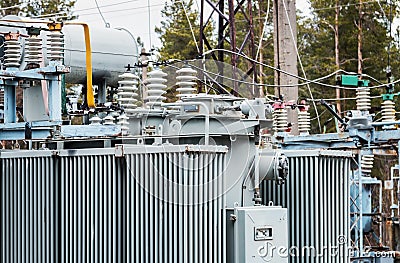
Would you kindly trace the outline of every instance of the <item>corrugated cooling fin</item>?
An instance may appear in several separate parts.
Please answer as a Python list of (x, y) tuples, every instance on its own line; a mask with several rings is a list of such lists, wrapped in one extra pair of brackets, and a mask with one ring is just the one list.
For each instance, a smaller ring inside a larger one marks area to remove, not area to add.
[(192, 149), (188, 146), (147, 146), (142, 145), (125, 147), (123, 155), (116, 154), (116, 149), (98, 149), (50, 151), (17, 151), (0, 153), (1, 223), (0, 262), (180, 262), (224, 262), (224, 238), (225, 228), (224, 196), (223, 192), (226, 148), (212, 145), (203, 151), (199, 145)]
[(60, 262), (122, 262), (122, 252), (124, 248), (122, 242), (125, 231), (122, 218), (124, 208), (121, 198), (124, 176), (124, 169), (122, 160), (117, 158), (112, 154), (95, 154), (91, 151), (80, 151), (79, 156), (71, 156), (66, 152), (62, 152), (59, 158), (60, 195), (61, 201), (59, 225), (60, 237)]
[(58, 247), (54, 241), (59, 239), (55, 222), (58, 212), (57, 200), (55, 200), (56, 191), (55, 186), (57, 178), (54, 175), (54, 163), (50, 154), (39, 156), (29, 156), (0, 159), (1, 191), (1, 248), (0, 261), (4, 263), (9, 262), (54, 262)]
[[(350, 214), (349, 207), (350, 197), (349, 190), (350, 164), (351, 160), (350, 153), (339, 151), (283, 151), (289, 160), (289, 175), (284, 185), (277, 185), (273, 182), (265, 181), (262, 186), (262, 196), (265, 203), (272, 201), (276, 204), (288, 208), (289, 236), (289, 251), (293, 254), (289, 258), (289, 262), (295, 263), (302, 262), (349, 262), (349, 254), (345, 251), (350, 241), (349, 230)], [(336, 246), (337, 250), (329, 249)]]
[(127, 156), (128, 170), (127, 202), (128, 212), (127, 216), (128, 236), (127, 262), (223, 262), (223, 250), (221, 246), (224, 232), (222, 225), (224, 212), (223, 197), (223, 177), (225, 157), (222, 153), (171, 153), (132, 154)]

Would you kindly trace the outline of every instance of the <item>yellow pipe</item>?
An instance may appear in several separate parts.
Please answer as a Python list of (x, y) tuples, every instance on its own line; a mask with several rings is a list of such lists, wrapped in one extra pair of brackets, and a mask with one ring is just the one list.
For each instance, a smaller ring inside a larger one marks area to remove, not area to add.
[(93, 90), (92, 79), (92, 55), (90, 39), (89, 27), (88, 24), (80, 22), (65, 22), (65, 25), (82, 25), (84, 30), (85, 43), (86, 51), (86, 63), (87, 83), (87, 103), (89, 108), (94, 108), (95, 106), (94, 94)]

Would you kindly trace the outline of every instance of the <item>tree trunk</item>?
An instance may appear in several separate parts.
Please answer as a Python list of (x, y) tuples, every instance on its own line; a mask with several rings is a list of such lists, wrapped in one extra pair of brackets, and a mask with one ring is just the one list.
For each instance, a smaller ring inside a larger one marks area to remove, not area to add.
[[(249, 24), (250, 40), (250, 50), (251, 58), (255, 60), (257, 59), (256, 56), (255, 42), (254, 33), (253, 14), (253, 9), (252, 0), (248, 0), (248, 7), (247, 5), (248, 11)], [(257, 65), (254, 61), (250, 64), (253, 69), (253, 78), (252, 76), (253, 83), (257, 83)], [(257, 98), (261, 96), (260, 95), (259, 91), (255, 85), (254, 84), (252, 88), (253, 92), (253, 96)]]
[[(335, 37), (335, 59), (336, 69), (338, 70), (340, 69), (339, 50), (339, 15), (340, 9), (339, 4), (339, 0), (336, 0), (335, 15), (335, 25), (334, 29)], [(336, 95), (337, 101), (336, 105), (337, 111), (339, 114), (343, 111), (341, 109), (341, 105), (340, 96), (341, 98), (340, 90), (338, 87), (336, 90)]]
[(233, 70), (232, 69), (233, 80), (234, 78), (233, 85), (233, 89), (235, 93), (239, 90), (238, 89), (236, 79), (237, 63), (236, 46), (236, 28), (235, 21), (234, 4), (234, 0), (228, 0), (229, 19), (230, 27), (230, 39), (231, 51), (233, 52), (231, 55), (231, 63)]
[[(264, 34), (263, 29), (264, 31), (264, 23), (259, 22), (259, 29), (261, 33), (261, 37), (259, 41), (260, 41), (259, 46), (260, 46), (259, 51), (259, 63), (260, 61), (259, 68), (259, 77), (258, 79), (260, 84), (263, 84), (263, 61), (263, 54), (262, 49), (263, 51), (262, 45)], [(266, 97), (265, 96), (264, 89), (262, 85), (259, 86), (259, 90), (260, 98)], [(259, 4), (258, 15), (260, 19), (261, 17), (262, 5), (262, 1), (260, 1)]]
[(361, 76), (363, 69), (363, 63), (362, 44), (362, 27), (363, 9), (362, 11), (363, 0), (359, 0), (359, 13), (358, 32), (358, 74), (360, 74)]

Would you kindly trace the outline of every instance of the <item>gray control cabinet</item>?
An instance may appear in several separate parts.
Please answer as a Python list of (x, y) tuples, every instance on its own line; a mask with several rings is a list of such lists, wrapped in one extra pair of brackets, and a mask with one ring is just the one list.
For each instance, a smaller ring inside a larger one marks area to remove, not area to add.
[(234, 209), (234, 215), (231, 216), (231, 220), (234, 221), (233, 226), (234, 236), (234, 247), (233, 252), (236, 263), (261, 262), (279, 263), (284, 262), (288, 262), (288, 256), (287, 209), (279, 206), (258, 206), (256, 207), (239, 207)]

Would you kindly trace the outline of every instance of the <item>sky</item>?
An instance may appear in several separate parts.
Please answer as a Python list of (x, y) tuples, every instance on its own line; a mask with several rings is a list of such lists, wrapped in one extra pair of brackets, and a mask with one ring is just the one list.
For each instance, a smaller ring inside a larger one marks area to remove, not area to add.
[[(155, 26), (159, 26), (162, 18), (161, 13), (165, 3), (168, 0), (97, 0), (97, 2), (105, 21), (109, 24), (111, 28), (120, 27), (125, 27), (136, 37), (140, 36), (145, 45), (146, 50), (147, 49), (152, 46), (159, 47), (161, 43), (157, 35), (154, 31)], [(89, 23), (92, 26), (106, 26), (96, 6), (95, 0), (77, 0), (74, 10), (75, 10), (75, 14), (79, 15), (79, 20)], [(304, 10), (308, 10), (308, 4), (307, 0), (297, 0), (297, 9)], [(200, 0), (194, 0), (195, 9), (200, 4)]]

